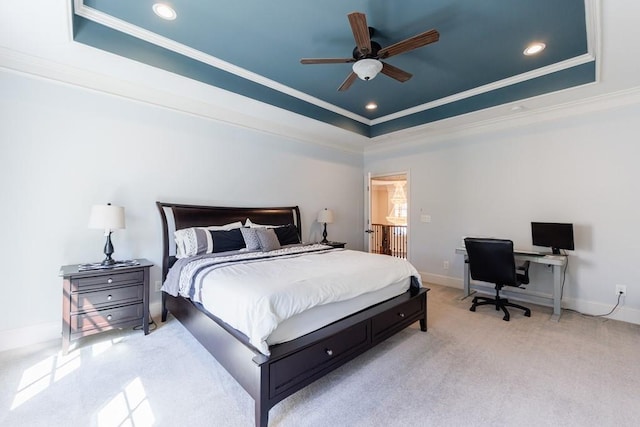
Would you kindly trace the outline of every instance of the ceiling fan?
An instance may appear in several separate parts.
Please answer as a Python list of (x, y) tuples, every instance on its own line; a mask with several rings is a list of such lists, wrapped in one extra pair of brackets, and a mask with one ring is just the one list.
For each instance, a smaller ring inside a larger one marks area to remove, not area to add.
[(353, 63), (352, 71), (338, 89), (338, 91), (346, 91), (359, 76), (363, 80), (371, 80), (380, 72), (400, 82), (406, 82), (413, 75), (381, 60), (439, 41), (439, 33), (435, 30), (429, 30), (384, 48), (370, 38), (374, 32), (374, 28), (368, 27), (365, 14), (358, 12), (353, 12), (347, 15), (357, 46), (353, 49), (352, 58), (301, 58), (301, 64), (318, 64)]

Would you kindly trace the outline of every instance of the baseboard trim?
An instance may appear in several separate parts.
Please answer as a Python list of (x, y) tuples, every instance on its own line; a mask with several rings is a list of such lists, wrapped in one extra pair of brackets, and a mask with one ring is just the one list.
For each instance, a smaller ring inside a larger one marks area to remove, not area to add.
[[(41, 343), (57, 339), (61, 339), (62, 330), (61, 329), (62, 321), (43, 323), (24, 327), (0, 331), (0, 352), (6, 351)], [(150, 310), (151, 316), (155, 318), (160, 316), (161, 312), (161, 302), (150, 304)]]
[[(586, 315), (595, 316), (600, 316), (604, 318), (640, 325), (640, 310), (629, 308), (621, 305), (610, 315), (602, 316), (611, 311), (615, 305), (615, 302), (609, 305), (603, 303), (580, 300), (564, 297), (561, 304), (562, 308), (570, 309)], [(463, 281), (459, 278), (433, 274), (425, 272), (420, 272), (423, 282), (436, 284), (459, 289), (463, 289)], [(505, 288), (504, 294), (507, 298), (511, 298), (543, 306), (552, 306), (548, 299), (532, 295), (527, 295), (517, 292), (510, 292)], [(488, 287), (486, 289), (488, 293), (492, 288)]]
[(53, 340), (57, 338), (61, 339), (61, 321), (37, 324), (25, 327), (0, 331), (0, 352), (14, 349)]

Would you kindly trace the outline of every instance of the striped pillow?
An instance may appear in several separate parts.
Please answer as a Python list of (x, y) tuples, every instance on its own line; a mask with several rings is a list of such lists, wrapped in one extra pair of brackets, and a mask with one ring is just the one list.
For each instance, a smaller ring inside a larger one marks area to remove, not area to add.
[(239, 221), (221, 226), (194, 227), (178, 230), (174, 233), (176, 245), (176, 258), (185, 258), (197, 255), (214, 253), (214, 247), (211, 231), (238, 229), (242, 227), (242, 223)]

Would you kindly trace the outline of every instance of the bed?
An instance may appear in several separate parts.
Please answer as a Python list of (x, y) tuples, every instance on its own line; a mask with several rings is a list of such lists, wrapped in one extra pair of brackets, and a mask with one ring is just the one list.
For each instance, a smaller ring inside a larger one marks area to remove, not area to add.
[[(365, 307), (294, 339), (268, 345), (267, 351), (260, 350), (247, 335), (232, 327), (194, 299), (162, 292), (162, 321), (166, 321), (169, 311), (198, 340), (250, 395), (255, 400), (255, 426), (267, 427), (269, 411), (275, 404), (342, 365), (415, 322), (419, 322), (422, 332), (427, 330), (427, 289), (412, 282), (411, 286), (400, 294)], [(267, 208), (230, 207), (202, 206), (156, 202), (162, 220), (163, 232), (163, 249), (162, 276), (164, 282), (177, 260), (173, 231), (197, 227), (219, 226), (239, 221), (245, 224), (248, 218), (254, 224), (293, 227), (299, 239), (301, 235), (300, 212), (298, 206)], [(343, 249), (330, 249), (337, 252)], [(340, 254), (330, 254), (335, 257)]]

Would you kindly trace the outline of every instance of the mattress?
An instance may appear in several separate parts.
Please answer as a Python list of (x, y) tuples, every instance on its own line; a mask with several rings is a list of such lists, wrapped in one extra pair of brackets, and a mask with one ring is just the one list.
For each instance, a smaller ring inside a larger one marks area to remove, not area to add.
[(420, 278), (416, 269), (404, 259), (343, 249), (331, 249), (323, 245), (311, 245), (304, 247), (299, 246), (261, 253), (234, 254), (229, 256), (202, 257), (192, 260), (179, 260), (180, 273), (176, 274), (173, 267), (169, 275), (174, 278), (162, 288), (173, 295), (177, 293), (203, 305), (205, 309), (248, 337), (250, 343), (263, 354), (269, 355), (269, 345), (289, 341), (370, 306), (398, 295), (408, 290), (414, 280), (420, 286)]
[(345, 301), (336, 302), (314, 307), (281, 322), (273, 332), (267, 337), (267, 344), (272, 345), (282, 343), (298, 338), (366, 308), (400, 295), (408, 290), (410, 285), (410, 278), (406, 278), (390, 284), (386, 287), (374, 292), (367, 293)]

